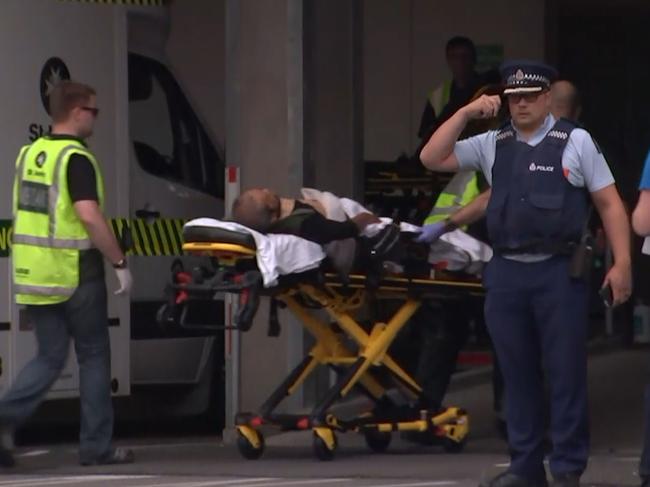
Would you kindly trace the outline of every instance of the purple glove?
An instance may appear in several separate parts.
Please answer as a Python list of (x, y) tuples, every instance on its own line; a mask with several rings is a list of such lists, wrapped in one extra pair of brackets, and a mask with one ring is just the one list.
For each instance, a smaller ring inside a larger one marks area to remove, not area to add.
[(439, 222), (428, 224), (422, 226), (421, 232), (415, 240), (416, 242), (421, 243), (426, 243), (431, 244), (438, 240), (443, 234), (447, 233), (450, 229), (449, 222), (445, 221), (439, 221)]

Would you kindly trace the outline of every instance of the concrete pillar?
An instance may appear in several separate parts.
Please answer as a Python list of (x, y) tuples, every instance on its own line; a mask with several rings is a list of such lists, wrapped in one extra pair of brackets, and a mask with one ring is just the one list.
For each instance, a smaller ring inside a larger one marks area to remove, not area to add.
[(363, 173), (363, 80), (362, 45), (363, 33), (362, 2), (358, 0), (306, 0), (304, 4), (305, 26), (305, 146), (306, 150), (305, 185), (333, 192), (339, 195), (362, 199)]
[[(258, 186), (270, 187), (281, 194), (297, 196), (302, 186), (309, 185), (348, 196), (360, 196), (361, 176), (361, 63), (356, 63), (360, 50), (361, 33), (356, 30), (361, 24), (359, 0), (226, 0), (226, 164), (240, 166), (242, 188)], [(240, 410), (256, 410), (271, 391), (303, 356), (303, 328), (286, 312), (281, 312), (282, 333), (279, 338), (267, 338), (268, 302), (262, 302), (252, 330), (242, 335)], [(302, 397), (298, 396), (287, 404), (293, 410), (302, 406)]]
[[(286, 0), (226, 0), (226, 164), (240, 166), (241, 188), (258, 186), (269, 187), (282, 194), (297, 194), (302, 182), (302, 161), (290, 157), (290, 137), (288, 84), (289, 74), (288, 52), (289, 28), (288, 16), (290, 3)], [(241, 335), (241, 367), (239, 409), (243, 411), (255, 410), (281, 380), (288, 368), (288, 329), (278, 338), (266, 337), (268, 318), (268, 300), (263, 300), (251, 331)]]

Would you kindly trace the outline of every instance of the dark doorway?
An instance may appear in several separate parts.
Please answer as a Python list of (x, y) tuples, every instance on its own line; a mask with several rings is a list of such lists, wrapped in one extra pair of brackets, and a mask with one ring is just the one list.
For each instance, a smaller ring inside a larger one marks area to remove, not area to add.
[[(574, 82), (582, 94), (583, 107), (581, 122), (592, 134), (602, 148), (613, 171), (622, 197), (630, 209), (636, 204), (638, 183), (643, 165), (650, 146), (650, 28), (650, 3), (645, 0), (606, 1), (602, 0), (549, 0), (547, 4), (548, 57), (558, 68), (562, 77)], [(650, 271), (650, 257), (640, 257), (640, 240), (636, 239), (634, 247), (636, 255), (634, 261), (636, 297), (650, 302), (650, 282), (646, 277)]]

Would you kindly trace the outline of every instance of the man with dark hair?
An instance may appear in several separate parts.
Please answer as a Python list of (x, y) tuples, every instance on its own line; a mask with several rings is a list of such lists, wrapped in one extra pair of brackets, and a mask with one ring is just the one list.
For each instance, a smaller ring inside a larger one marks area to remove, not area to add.
[(461, 36), (452, 37), (447, 43), (445, 50), (447, 64), (453, 77), (445, 81), (429, 94), (421, 119), (418, 136), (421, 140), (421, 144), (424, 145), (434, 130), (457, 110), (469, 101), (474, 95), (486, 82), (486, 77), (478, 74), (475, 70), (477, 59), (477, 55), (475, 46), (471, 39)]
[(253, 188), (243, 192), (234, 202), (232, 210), (233, 220), (261, 233), (285, 233), (299, 236), (322, 245), (332, 242), (357, 237), (370, 223), (376, 223), (380, 221), (376, 216), (370, 213), (362, 213), (351, 219), (341, 222), (326, 218), (324, 209), (319, 202), (312, 200), (298, 200), (291, 198), (281, 197), (267, 188)]
[[(14, 430), (27, 420), (40, 403), (65, 366), (71, 338), (74, 342), (79, 369), (79, 387), (81, 403), (80, 460), (82, 466), (133, 462), (133, 451), (112, 447), (113, 415), (111, 396), (111, 365), (106, 286), (104, 279), (104, 258), (113, 264), (120, 286), (115, 294), (127, 294), (132, 286), (132, 278), (123, 253), (104, 216), (104, 187), (100, 165), (84, 141), (91, 136), (99, 112), (94, 88), (71, 81), (63, 81), (55, 87), (50, 97), (53, 124), (51, 133), (22, 148), (18, 156), (13, 193), (14, 234), (12, 251), (13, 285), (16, 302), (25, 307), (28, 320), (33, 327), (38, 345), (37, 356), (22, 369), (12, 387), (0, 401), (0, 428), (5, 432)], [(0, 466), (14, 466), (14, 459), (6, 444), (0, 447)]]

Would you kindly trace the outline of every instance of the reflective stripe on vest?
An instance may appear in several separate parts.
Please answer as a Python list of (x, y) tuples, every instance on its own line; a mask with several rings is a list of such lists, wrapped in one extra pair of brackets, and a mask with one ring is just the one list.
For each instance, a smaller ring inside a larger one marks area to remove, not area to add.
[(13, 235), (13, 244), (24, 244), (50, 248), (69, 249), (86, 250), (94, 247), (90, 239), (65, 239), (50, 237), (40, 237), (18, 234), (20, 235)]
[(72, 296), (77, 288), (75, 287), (71, 288), (62, 286), (42, 286), (18, 284), (14, 283), (13, 288), (15, 293), (42, 296)]
[(437, 199), (435, 204), (429, 215), (423, 223), (427, 224), (435, 223), (443, 220), (475, 199), (480, 193), (478, 186), (478, 179), (476, 173), (471, 171), (457, 173), (443, 190)]

